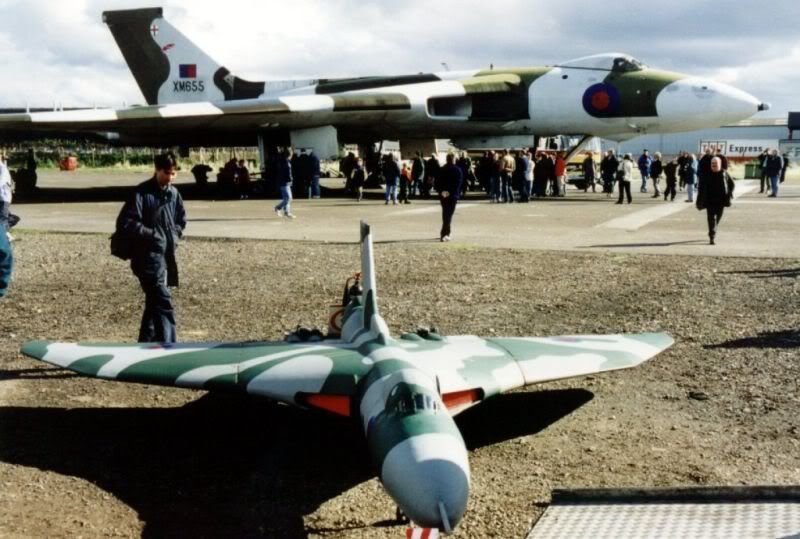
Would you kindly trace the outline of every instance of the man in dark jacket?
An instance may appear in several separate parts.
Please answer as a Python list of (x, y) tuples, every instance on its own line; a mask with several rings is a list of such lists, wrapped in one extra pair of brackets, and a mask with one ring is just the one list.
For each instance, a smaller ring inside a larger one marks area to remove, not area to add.
[(309, 198), (319, 199), (321, 194), (320, 189), (321, 166), (319, 157), (316, 154), (312, 148), (308, 154), (308, 174), (310, 178), (310, 191)]
[(582, 170), (584, 178), (587, 183), (584, 192), (588, 191), (588, 187), (591, 187), (593, 193), (596, 192), (595, 181), (595, 161), (594, 163), (592, 152), (586, 152), (586, 156), (582, 163)]
[(652, 159), (647, 149), (644, 149), (638, 160), (638, 166), (640, 173), (642, 181), (641, 185), (640, 192), (645, 193), (647, 192), (647, 180), (649, 179), (651, 171)]
[(600, 166), (603, 183), (603, 189), (607, 194), (610, 197), (614, 190), (615, 175), (619, 165), (619, 160), (616, 158), (614, 150), (610, 149), (602, 160)]
[(679, 168), (677, 158), (672, 158), (664, 168), (664, 171), (666, 179), (666, 188), (664, 192), (664, 201), (667, 201), (668, 197), (671, 197), (669, 201), (674, 201), (676, 195), (677, 173)]
[(445, 166), (441, 168), (436, 179), (435, 187), (438, 193), (442, 209), (442, 216), (443, 222), (440, 234), (440, 241), (445, 242), (450, 241), (451, 227), (451, 222), (454, 214), (461, 189), (463, 178), (462, 172), (455, 164), (455, 156), (452, 152), (447, 155)]
[(653, 160), (651, 164), (650, 177), (651, 178), (654, 190), (654, 195), (652, 195), (652, 198), (657, 198), (660, 196), (659, 189), (659, 182), (661, 174), (663, 173), (664, 167), (662, 160), (662, 154), (659, 152), (655, 152)]
[(145, 295), (145, 306), (139, 333), (139, 342), (175, 342), (177, 338), (175, 317), (169, 286), (178, 286), (178, 273), (175, 255), (178, 240), (182, 235), (186, 225), (186, 214), (180, 193), (171, 184), (177, 173), (177, 161), (172, 152), (155, 156), (155, 176), (137, 186), (132, 198), (127, 202), (120, 216), (121, 226), (132, 243), (131, 269), (139, 280)]
[(722, 162), (720, 158), (715, 156), (709, 162), (710, 169), (704, 180), (699, 183), (696, 205), (699, 210), (706, 209), (710, 244), (714, 246), (717, 229), (723, 215), (724, 208), (730, 205), (733, 193), (734, 182), (722, 168)]
[(294, 219), (295, 215), (291, 213), (293, 174), (290, 149), (285, 148), (278, 157), (276, 162), (275, 173), (276, 182), (281, 195), (281, 202), (274, 207), (275, 213), (279, 216), (285, 215), (288, 219)]
[(413, 159), (411, 171), (412, 182), (410, 186), (410, 198), (416, 198), (418, 194), (422, 192), (422, 186), (425, 176), (425, 164), (420, 151), (417, 151), (414, 159)]
[(769, 155), (769, 149), (765, 149), (758, 157), (758, 162), (760, 170), (760, 189), (759, 193), (769, 192), (770, 185), (768, 179), (766, 172), (766, 163), (768, 159)]
[(421, 191), (421, 196), (428, 199), (430, 196), (430, 191), (439, 173), (441, 167), (440, 166), (437, 155), (434, 153), (425, 163), (425, 167), (424, 167), (426, 179), (423, 183), (423, 187)]
[(776, 149), (772, 149), (767, 158), (763, 169), (769, 180), (772, 193), (767, 196), (772, 197), (777, 197), (778, 193), (778, 188), (780, 176), (783, 169), (783, 160)]

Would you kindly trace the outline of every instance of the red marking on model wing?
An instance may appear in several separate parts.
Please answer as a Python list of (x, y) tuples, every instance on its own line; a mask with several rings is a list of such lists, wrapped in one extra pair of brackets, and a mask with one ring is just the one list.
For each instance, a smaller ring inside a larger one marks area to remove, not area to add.
[(351, 417), (351, 398), (346, 395), (332, 395), (309, 393), (301, 393), (296, 394), (296, 400), (301, 404), (309, 407), (324, 410), (339, 415), (347, 417)]
[(482, 400), (484, 392), (479, 388), (472, 389), (442, 394), (442, 400), (447, 409), (453, 411), (465, 408), (481, 400)]

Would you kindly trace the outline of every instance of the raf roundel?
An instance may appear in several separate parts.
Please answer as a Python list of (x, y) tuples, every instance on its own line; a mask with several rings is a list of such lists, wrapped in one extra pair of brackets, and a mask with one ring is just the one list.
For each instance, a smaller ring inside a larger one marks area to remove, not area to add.
[(583, 106), (587, 113), (592, 116), (602, 118), (615, 116), (619, 110), (620, 99), (618, 90), (613, 85), (604, 83), (598, 83), (589, 87), (585, 92), (583, 96)]

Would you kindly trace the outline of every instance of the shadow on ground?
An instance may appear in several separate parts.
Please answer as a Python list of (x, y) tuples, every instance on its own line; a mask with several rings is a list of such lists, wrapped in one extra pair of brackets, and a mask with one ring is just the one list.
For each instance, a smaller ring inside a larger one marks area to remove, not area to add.
[(756, 336), (730, 340), (716, 344), (703, 346), (708, 349), (729, 348), (795, 348), (800, 347), (800, 330), (796, 329), (771, 332), (764, 332), (760, 333)]
[(625, 248), (648, 247), (666, 247), (678, 245), (704, 245), (708, 244), (708, 240), (683, 240), (685, 241), (667, 242), (633, 243), (609, 244), (605, 244), (582, 246), (578, 247), (583, 249), (602, 248)]
[(745, 275), (755, 279), (778, 278), (796, 278), (800, 276), (800, 268), (792, 268), (788, 269), (758, 270), (749, 270), (720, 272), (724, 274), (728, 274)]
[[(0, 460), (83, 478), (111, 493), (135, 510), (145, 523), (144, 537), (304, 537), (310, 532), (334, 532), (338, 530), (307, 530), (302, 519), (328, 500), (374, 476), (358, 422), (316, 414), (245, 396), (208, 394), (181, 408), (65, 408), (0, 407)], [(461, 415), (457, 421), (470, 449), (537, 432), (591, 400), (593, 394), (582, 389), (513, 394), (499, 397)], [(387, 518), (371, 526), (393, 525), (394, 506), (386, 505)]]

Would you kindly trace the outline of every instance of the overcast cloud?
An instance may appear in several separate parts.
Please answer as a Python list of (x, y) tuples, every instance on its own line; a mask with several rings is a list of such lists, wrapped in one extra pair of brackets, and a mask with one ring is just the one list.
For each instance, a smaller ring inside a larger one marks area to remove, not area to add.
[[(490, 10), (483, 1), (437, 1), (367, 2), (360, 0), (255, 0), (195, 1), (163, 0), (165, 17), (217, 60), (239, 76), (253, 80), (412, 73), (441, 70), (443, 61), (453, 70), (507, 65), (522, 66), (546, 65), (598, 52), (620, 51), (632, 54), (651, 66), (696, 75), (709, 76), (734, 85), (774, 105), (768, 116), (784, 116), (788, 110), (800, 111), (800, 0), (786, 0), (706, 2), (702, 0), (652, 0), (648, 2), (579, 0), (493, 0)], [(154, 6), (160, 2), (124, 0), (0, 0), (0, 48), (4, 56), (0, 69), (0, 106), (80, 106), (143, 103), (142, 97), (109, 31), (100, 19), (103, 10)]]

